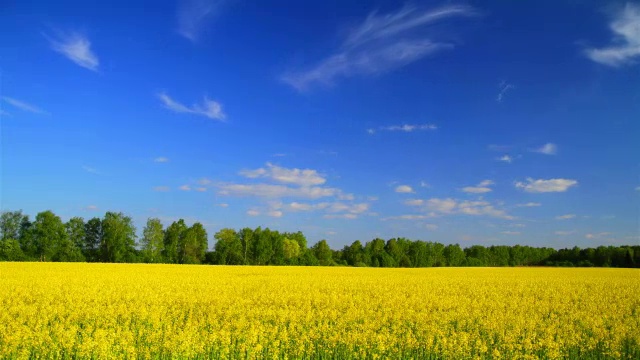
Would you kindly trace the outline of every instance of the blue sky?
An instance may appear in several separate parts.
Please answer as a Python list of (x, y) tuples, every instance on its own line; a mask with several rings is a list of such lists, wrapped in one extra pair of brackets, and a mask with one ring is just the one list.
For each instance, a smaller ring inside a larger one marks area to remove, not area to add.
[(97, 5), (81, 1), (11, 1), (0, 4), (0, 105), (2, 165), (0, 202), (2, 210), (22, 210), (31, 215), (49, 208), (64, 218), (102, 216), (105, 211), (121, 211), (133, 217), (140, 231), (148, 217), (158, 217), (166, 224), (179, 218), (204, 223), (211, 235), (221, 227), (266, 227), (289, 231), (302, 230), (311, 243), (326, 238), (334, 248), (362, 239), (401, 237), (462, 244), (522, 244), (553, 247), (638, 244), (640, 199), (640, 4), (631, 2), (547, 1), (532, 3), (496, 1), (432, 2), (355, 1), (351, 2), (182, 0), (151, 2), (114, 1)]

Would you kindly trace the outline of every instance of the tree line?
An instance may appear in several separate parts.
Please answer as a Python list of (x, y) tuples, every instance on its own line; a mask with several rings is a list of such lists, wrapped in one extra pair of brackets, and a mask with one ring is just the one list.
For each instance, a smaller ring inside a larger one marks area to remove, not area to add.
[(0, 214), (0, 261), (126, 262), (192, 264), (245, 265), (272, 265), (390, 267), (492, 266), (557, 266), (640, 267), (640, 246), (604, 246), (582, 249), (577, 247), (557, 250), (552, 248), (524, 246), (488, 246), (474, 245), (463, 249), (460, 245), (399, 238), (385, 240), (377, 238), (363, 244), (359, 239), (339, 250), (332, 250), (325, 239), (309, 247), (303, 232), (280, 232), (264, 228), (222, 229), (214, 234), (215, 244), (213, 249), (208, 249), (208, 235), (203, 225), (197, 221), (189, 226), (182, 219), (172, 222), (166, 229), (158, 218), (148, 218), (139, 240), (131, 217), (119, 212), (107, 212), (103, 218), (94, 217), (86, 221), (80, 217), (74, 217), (65, 223), (51, 211), (39, 212), (33, 221), (21, 211), (5, 211)]

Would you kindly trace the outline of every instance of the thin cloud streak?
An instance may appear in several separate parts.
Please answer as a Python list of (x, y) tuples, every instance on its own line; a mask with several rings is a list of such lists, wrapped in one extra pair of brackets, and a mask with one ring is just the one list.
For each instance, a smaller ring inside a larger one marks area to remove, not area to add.
[(430, 35), (426, 30), (427, 26), (439, 20), (456, 17), (476, 15), (472, 7), (460, 5), (451, 5), (429, 10), (406, 6), (394, 13), (384, 14), (370, 13), (363, 23), (348, 34), (340, 47), (331, 55), (306, 70), (290, 72), (282, 76), (282, 80), (299, 91), (304, 91), (316, 84), (325, 85), (331, 85), (341, 78), (346, 78), (359, 75), (372, 75), (391, 71), (416, 61), (426, 56), (445, 50), (454, 48), (454, 44), (432, 40)]
[(415, 125), (407, 124), (402, 125), (396, 125), (379, 127), (378, 129), (369, 128), (367, 131), (370, 134), (374, 134), (378, 131), (388, 131), (393, 132), (397, 131), (406, 132), (420, 131), (431, 130), (436, 130), (439, 128), (433, 124), (413, 124)]
[(68, 33), (58, 32), (56, 38), (45, 35), (49, 42), (52, 49), (53, 50), (63, 55), (76, 64), (92, 71), (98, 71), (99, 64), (99, 60), (96, 54), (91, 49), (91, 43), (87, 37), (81, 33), (75, 32)]
[(201, 34), (219, 12), (225, 1), (221, 0), (182, 0), (180, 2), (177, 14), (178, 26), (177, 32), (187, 39), (193, 42), (197, 42)]
[(178, 113), (189, 113), (207, 117), (208, 118), (220, 121), (224, 121), (226, 119), (226, 115), (223, 111), (220, 103), (216, 101), (210, 100), (206, 97), (204, 97), (202, 104), (195, 104), (190, 107), (184, 105), (176, 101), (163, 92), (157, 95), (164, 105), (164, 107)]
[(8, 104), (14, 107), (23, 111), (39, 114), (45, 115), (49, 113), (33, 105), (20, 100), (15, 99), (10, 97), (2, 96), (2, 100)]

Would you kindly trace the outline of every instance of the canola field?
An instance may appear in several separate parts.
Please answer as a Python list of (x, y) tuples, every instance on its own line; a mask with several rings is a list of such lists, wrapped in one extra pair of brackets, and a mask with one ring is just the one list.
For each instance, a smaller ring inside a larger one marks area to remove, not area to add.
[(188, 359), (537, 359), (587, 358), (599, 359), (640, 359), (640, 271), (628, 269), (484, 268), (373, 269), (367, 268), (186, 266), (178, 265), (36, 263), (0, 263), (0, 359)]

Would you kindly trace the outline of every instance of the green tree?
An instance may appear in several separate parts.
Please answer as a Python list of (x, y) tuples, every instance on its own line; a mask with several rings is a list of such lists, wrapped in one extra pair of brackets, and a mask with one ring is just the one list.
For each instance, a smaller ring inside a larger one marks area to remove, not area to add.
[(208, 235), (204, 227), (201, 223), (197, 222), (192, 225), (191, 228), (194, 234), (196, 246), (194, 250), (199, 263), (204, 262), (206, 252), (209, 248), (208, 243)]
[(321, 240), (312, 247), (313, 254), (318, 261), (321, 266), (328, 266), (333, 265), (332, 252), (326, 240)]
[(182, 238), (187, 228), (187, 227), (183, 219), (179, 219), (176, 223), (175, 221), (166, 229), (164, 237), (164, 253), (163, 253), (165, 261), (171, 263), (178, 263), (180, 259), (179, 260), (178, 248)]
[(143, 231), (143, 237), (141, 241), (143, 261), (150, 263), (158, 263), (162, 262), (162, 253), (164, 249), (164, 233), (163, 226), (160, 220), (156, 218), (149, 218)]
[(243, 245), (237, 232), (233, 229), (227, 228), (223, 228), (214, 235), (215, 242), (216, 263), (223, 265), (236, 265), (245, 263), (243, 251)]
[(295, 263), (298, 258), (300, 255), (300, 247), (299, 243), (295, 240), (285, 238), (283, 242), (283, 250), (285, 259), (290, 263)]
[(194, 264), (201, 263), (204, 259), (206, 249), (206, 245), (202, 243), (206, 241), (207, 236), (204, 227), (199, 223), (195, 223), (192, 227), (188, 228), (183, 232), (178, 245), (178, 251), (179, 263)]
[(88, 221), (85, 225), (85, 238), (83, 248), (83, 252), (87, 260), (93, 262), (101, 261), (101, 256), (100, 252), (102, 240), (102, 219), (95, 217)]
[(79, 249), (83, 249), (84, 247), (86, 235), (86, 226), (82, 217), (72, 217), (65, 225), (67, 235), (69, 239), (75, 248)]
[(25, 260), (25, 256), (17, 239), (6, 239), (0, 240), (0, 261), (21, 261)]
[(107, 212), (102, 222), (102, 240), (101, 244), (102, 260), (106, 262), (135, 262), (136, 258), (135, 245), (136, 231), (131, 218), (121, 213)]
[(67, 239), (67, 236), (64, 224), (60, 218), (51, 211), (47, 210), (37, 214), (36, 219), (33, 225), (33, 237), (37, 250), (37, 254), (40, 260), (43, 261), (52, 260), (56, 252)]
[(447, 265), (455, 267), (463, 266), (465, 261), (465, 254), (462, 248), (457, 244), (450, 244), (445, 247), (444, 251), (444, 255), (446, 259)]
[(22, 211), (5, 211), (0, 214), (0, 240), (6, 240), (10, 239), (17, 240), (20, 238), (21, 226), (25, 218), (29, 217), (26, 215), (22, 214)]

